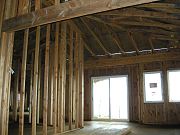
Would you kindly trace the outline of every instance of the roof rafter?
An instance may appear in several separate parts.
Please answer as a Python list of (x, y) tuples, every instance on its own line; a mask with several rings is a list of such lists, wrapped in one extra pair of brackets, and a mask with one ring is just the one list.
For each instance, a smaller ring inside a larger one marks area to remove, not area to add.
[(120, 8), (131, 6), (148, 3), (158, 1), (158, 0), (110, 0), (72, 0), (67, 2), (52, 6), (42, 9), (37, 10), (37, 11), (26, 14), (6, 20), (3, 23), (3, 31), (14, 31), (37, 26), (50, 23), (69, 19), (86, 15), (100, 12), (105, 11), (107, 11)]
[(111, 53), (105, 48), (103, 44), (97, 36), (91, 29), (83, 18), (80, 18), (80, 19), (86, 27), (91, 34), (96, 40), (101, 48), (102, 48), (105, 53), (106, 54), (111, 55)]
[(127, 33), (129, 38), (131, 39), (133, 46), (135, 49), (137, 54), (139, 54), (139, 51), (136, 41), (135, 41), (131, 31), (128, 31)]

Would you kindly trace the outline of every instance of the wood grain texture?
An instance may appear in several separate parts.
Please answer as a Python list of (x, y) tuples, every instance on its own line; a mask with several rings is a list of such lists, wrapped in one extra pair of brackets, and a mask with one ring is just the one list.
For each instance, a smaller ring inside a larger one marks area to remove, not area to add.
[(72, 18), (78, 17), (90, 14), (106, 11), (121, 8), (136, 5), (146, 3), (158, 1), (158, 0), (111, 0), (93, 0), (95, 1), (89, 0), (73, 0), (53, 6), (39, 10), (36, 11), (25, 15), (14, 18), (9, 19), (3, 22), (3, 31), (13, 31), (36, 26), (54, 22), (65, 20)]
[(180, 57), (179, 53), (169, 53), (171, 52), (167, 53), (151, 54), (146, 55), (129, 57), (114, 58), (110, 59), (106, 58), (97, 60), (87, 60), (85, 63), (85, 69), (92, 68), (98, 68), (109, 67), (121, 65), (125, 65), (136, 64), (146, 62), (160, 61), (171, 60), (176, 60), (180, 58)]
[(46, 39), (46, 43), (45, 58), (45, 66), (44, 81), (44, 91), (43, 106), (43, 135), (47, 135), (47, 119), (48, 103), (48, 95), (49, 79), (49, 62), (50, 46), (50, 26), (52, 25), (48, 24), (47, 26)]

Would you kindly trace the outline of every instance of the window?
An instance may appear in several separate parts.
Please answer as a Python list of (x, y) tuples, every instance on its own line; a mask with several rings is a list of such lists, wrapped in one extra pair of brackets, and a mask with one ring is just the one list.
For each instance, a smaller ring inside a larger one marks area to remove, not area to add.
[(163, 101), (162, 92), (162, 87), (161, 76), (161, 72), (148, 72), (144, 73), (144, 92), (145, 96), (144, 98), (145, 102), (161, 102)]
[(169, 94), (169, 101), (172, 102), (180, 102), (180, 70), (169, 70), (168, 73), (168, 80)]

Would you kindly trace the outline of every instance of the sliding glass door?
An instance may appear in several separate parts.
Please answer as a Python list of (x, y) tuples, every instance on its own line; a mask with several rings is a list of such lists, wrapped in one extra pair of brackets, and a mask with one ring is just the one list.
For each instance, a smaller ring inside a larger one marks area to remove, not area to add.
[(92, 78), (93, 99), (93, 118), (97, 120), (97, 119), (116, 120), (128, 120), (128, 80), (128, 76), (112, 76), (110, 77), (96, 77)]

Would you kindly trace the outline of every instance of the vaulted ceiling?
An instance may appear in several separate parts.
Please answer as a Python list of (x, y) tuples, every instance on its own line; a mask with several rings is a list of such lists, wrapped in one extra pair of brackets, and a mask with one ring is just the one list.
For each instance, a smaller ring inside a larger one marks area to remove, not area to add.
[[(85, 58), (87, 59), (96, 57), (108, 56), (106, 57), (117, 55), (127, 56), (132, 55), (138, 55), (152, 53), (171, 51), (179, 51), (180, 47), (180, 0), (163, 0), (158, 2), (146, 4), (105, 12), (100, 13), (81, 17), (73, 19), (70, 22), (82, 35), (84, 41), (85, 49)], [(43, 0), (43, 7), (51, 6), (54, 2), (51, 0)], [(41, 36), (42, 45), (45, 41), (45, 37)], [(32, 30), (31, 34), (36, 33)], [(33, 5), (33, 0), (31, 4)], [(30, 41), (33, 42), (33, 40)]]

